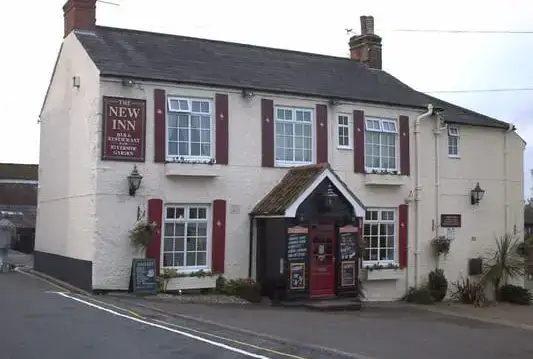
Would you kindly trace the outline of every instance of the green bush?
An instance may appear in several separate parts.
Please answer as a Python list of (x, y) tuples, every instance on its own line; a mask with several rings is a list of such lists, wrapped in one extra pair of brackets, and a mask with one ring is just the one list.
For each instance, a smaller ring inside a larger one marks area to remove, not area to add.
[(533, 300), (533, 296), (531, 292), (527, 289), (522, 287), (508, 284), (509, 285), (503, 285), (500, 289), (500, 297), (501, 301), (515, 304), (524, 305), (529, 305)]
[(234, 279), (228, 280), (221, 276), (217, 278), (216, 287), (217, 291), (221, 293), (226, 295), (237, 296), (250, 302), (257, 303), (261, 301), (261, 285), (252, 278), (246, 278)]
[(422, 304), (426, 305), (433, 304), (434, 301), (428, 286), (427, 285), (423, 285), (418, 288), (414, 287), (410, 287), (406, 295), (402, 299), (409, 303)]
[(429, 275), (428, 287), (432, 297), (435, 302), (441, 302), (445, 297), (447, 293), (448, 287), (448, 282), (446, 278), (442, 269), (436, 269), (430, 272)]
[(452, 283), (453, 289), (451, 297), (463, 303), (467, 304), (471, 304), (480, 305), (486, 301), (485, 291), (484, 293), (485, 287), (483, 283), (484, 282), (471, 280), (468, 278), (463, 278), (460, 280)]

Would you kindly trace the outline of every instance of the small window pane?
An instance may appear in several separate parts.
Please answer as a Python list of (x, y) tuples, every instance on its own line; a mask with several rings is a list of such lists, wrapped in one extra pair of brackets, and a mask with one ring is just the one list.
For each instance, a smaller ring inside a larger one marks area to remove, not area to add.
[(201, 219), (206, 219), (207, 217), (207, 209), (205, 208), (199, 208), (198, 211), (198, 218)]
[(198, 217), (198, 209), (193, 207), (191, 207), (189, 211), (189, 218), (192, 219), (197, 219)]
[(179, 106), (180, 110), (184, 111), (188, 111), (189, 110), (189, 106), (188, 101), (184, 100), (179, 100)]
[(175, 229), (175, 236), (184, 236), (185, 234), (185, 224), (183, 223), (176, 223), (175, 226), (174, 231)]

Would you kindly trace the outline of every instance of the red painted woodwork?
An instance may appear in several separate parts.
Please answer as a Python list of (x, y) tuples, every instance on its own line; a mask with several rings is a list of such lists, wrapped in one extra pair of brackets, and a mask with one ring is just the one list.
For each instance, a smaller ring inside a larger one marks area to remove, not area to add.
[(408, 116), (400, 116), (399, 119), (400, 151), (400, 171), (402, 175), (410, 175), (410, 153), (409, 148), (410, 144), (409, 133), (410, 133), (409, 118)]
[(401, 268), (407, 267), (408, 261), (408, 205), (403, 204), (399, 206), (399, 234), (398, 238), (399, 256), (399, 264)]
[(317, 163), (328, 163), (328, 130), (327, 105), (317, 104), (316, 107), (316, 129), (317, 136), (316, 140), (317, 152)]
[(216, 164), (227, 165), (229, 160), (229, 121), (228, 98), (228, 94), (216, 94), (215, 99), (215, 110), (216, 115), (215, 122), (216, 122), (215, 129), (216, 144), (215, 153)]
[(273, 100), (265, 99), (261, 99), (261, 118), (262, 126), (261, 124), (262, 131), (261, 135), (262, 141), (262, 167), (274, 167), (274, 107)]
[(163, 207), (163, 201), (160, 199), (148, 199), (148, 221), (151, 223), (155, 222), (157, 225), (156, 232), (153, 239), (147, 247), (146, 253), (146, 257), (152, 259), (156, 259), (156, 267), (157, 275), (159, 275), (161, 264), (160, 262), (161, 258), (161, 233), (162, 229)]
[(165, 90), (161, 89), (155, 89), (154, 92), (154, 162), (163, 163), (166, 161), (166, 94)]
[(354, 121), (353, 130), (354, 148), (353, 152), (354, 160), (354, 173), (365, 173), (365, 154), (364, 137), (365, 129), (364, 112), (360, 110), (355, 110), (353, 113), (353, 117)]
[(335, 282), (335, 227), (332, 222), (324, 222), (322, 223), (317, 223), (309, 229), (310, 247), (310, 256), (309, 260), (310, 266), (309, 270), (310, 276), (309, 282), (310, 294), (311, 297), (334, 296), (336, 283)]
[(226, 200), (218, 199), (213, 202), (213, 212), (212, 235), (212, 246), (213, 250), (212, 255), (212, 273), (223, 274), (225, 267), (225, 250), (226, 228)]

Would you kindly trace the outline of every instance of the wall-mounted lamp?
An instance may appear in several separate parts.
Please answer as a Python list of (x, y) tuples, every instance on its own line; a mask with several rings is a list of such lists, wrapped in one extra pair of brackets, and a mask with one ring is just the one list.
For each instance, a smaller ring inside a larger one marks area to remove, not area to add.
[(126, 87), (131, 87), (135, 85), (135, 81), (132, 79), (127, 78), (123, 78), (122, 81), (122, 85)]
[(241, 94), (243, 98), (248, 99), (255, 97), (255, 93), (253, 91), (245, 89), (243, 89), (241, 93)]
[(471, 190), (471, 204), (473, 205), (477, 205), (483, 198), (485, 191), (480, 187), (479, 182), (478, 182), (475, 187), (475, 188)]
[(135, 164), (133, 168), (133, 169), (129, 176), (126, 178), (128, 179), (129, 191), (130, 196), (135, 196), (136, 191), (139, 189), (143, 176), (139, 174), (139, 173)]

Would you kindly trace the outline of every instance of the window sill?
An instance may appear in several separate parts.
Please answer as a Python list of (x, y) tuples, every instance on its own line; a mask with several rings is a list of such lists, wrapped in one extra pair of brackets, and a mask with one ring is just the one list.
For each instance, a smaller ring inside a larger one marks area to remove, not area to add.
[(365, 185), (372, 186), (402, 186), (406, 184), (408, 180), (408, 176), (399, 174), (391, 174), (387, 173), (383, 174), (375, 173), (364, 173), (364, 181)]
[(188, 163), (170, 162), (166, 162), (165, 165), (165, 176), (174, 176), (197, 177), (217, 177), (219, 176), (222, 165), (202, 163)]
[(353, 150), (354, 149), (350, 146), (337, 146), (337, 148), (338, 150), (347, 151)]
[(193, 289), (216, 288), (216, 276), (207, 276), (205, 277), (185, 277), (171, 278), (168, 283), (167, 288), (168, 291), (184, 290)]
[(275, 163), (275, 167), (286, 168), (294, 167), (305, 166), (313, 164), (312, 162), (290, 162), (276, 161)]
[(460, 155), (448, 155), (448, 158), (455, 159), (459, 159), (461, 158)]
[(394, 280), (399, 280), (405, 278), (405, 269), (375, 269), (371, 270), (366, 268), (362, 268), (365, 273), (362, 280), (371, 281)]

